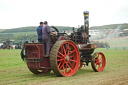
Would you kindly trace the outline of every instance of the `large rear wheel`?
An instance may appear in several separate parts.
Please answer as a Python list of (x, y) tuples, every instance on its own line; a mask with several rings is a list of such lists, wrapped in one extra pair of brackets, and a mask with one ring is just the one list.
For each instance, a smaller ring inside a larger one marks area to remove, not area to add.
[(92, 55), (91, 65), (93, 69), (95, 72), (99, 72), (104, 70), (106, 64), (106, 60), (104, 54), (100, 52), (95, 52), (97, 53), (94, 53), (93, 57)]
[(75, 74), (78, 68), (80, 62), (80, 58), (79, 51), (77, 47), (74, 42), (73, 42), (69, 40), (63, 40), (56, 42), (52, 48), (50, 54), (50, 63), (51, 67), (56, 75), (59, 76), (71, 76)]

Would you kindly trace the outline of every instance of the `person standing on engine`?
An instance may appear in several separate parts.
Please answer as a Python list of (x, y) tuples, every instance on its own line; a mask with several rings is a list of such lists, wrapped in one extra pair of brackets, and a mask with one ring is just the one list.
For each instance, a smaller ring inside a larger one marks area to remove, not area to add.
[(38, 26), (37, 30), (38, 38), (38, 42), (42, 42), (42, 32), (43, 22), (40, 22), (40, 26)]
[(45, 51), (46, 49), (45, 53), (45, 57), (49, 57), (50, 47), (50, 26), (49, 28), (48, 23), (49, 22), (45, 21), (42, 29), (42, 39), (45, 45)]

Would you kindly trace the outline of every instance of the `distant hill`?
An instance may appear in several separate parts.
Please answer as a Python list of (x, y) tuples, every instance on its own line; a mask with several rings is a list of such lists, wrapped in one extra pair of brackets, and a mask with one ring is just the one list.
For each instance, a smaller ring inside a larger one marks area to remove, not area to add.
[(1, 33), (9, 33), (22, 32), (31, 32), (35, 31), (37, 27), (35, 26), (32, 26), (28, 27), (23, 27), (11, 29), (7, 29), (0, 32)]
[[(27, 40), (33, 39), (31, 40), (37, 40), (37, 33), (36, 32), (37, 26), (30, 26), (28, 27), (23, 27), (11, 29), (0, 29), (0, 42), (5, 41), (11, 39), (11, 40), (15, 40), (17, 42)], [(60, 32), (63, 31), (68, 31), (72, 30), (72, 27), (57, 26), (54, 27), (57, 27)], [(53, 30), (52, 28), (51, 30)]]
[[(0, 29), (0, 42), (10, 39), (12, 40), (12, 39), (16, 41), (28, 40), (32, 39), (37, 40), (37, 35), (36, 30), (37, 26), (30, 26), (28, 27), (23, 27), (11, 29)], [(113, 24), (109, 25), (99, 26), (90, 27), (91, 30), (96, 30), (111, 29), (119, 29), (123, 30), (124, 29), (128, 29), (128, 23), (124, 23), (126, 24)], [(54, 26), (57, 27), (60, 32), (67, 31), (72, 31), (72, 29), (73, 27), (58, 26)]]
[[(10, 29), (0, 29), (0, 33), (11, 33), (24, 32), (35, 32), (37, 27), (38, 26), (31, 26), (27, 27), (23, 27)], [(124, 23), (126, 24), (115, 24), (100, 26), (94, 26), (89, 28), (92, 30), (96, 30), (109, 29), (119, 29), (117, 28), (124, 29), (128, 29), (128, 23)], [(58, 26), (54, 26), (57, 27), (59, 31), (67, 31), (72, 30), (72, 27)]]
[(0, 29), (0, 33), (1, 32), (5, 30), (7, 29)]
[[(11, 33), (24, 32), (35, 32), (37, 27), (38, 26), (30, 26), (28, 27), (23, 27), (11, 29), (4, 29), (0, 30), (0, 33)], [(60, 26), (54, 26), (57, 27), (59, 31), (65, 31), (72, 30), (72, 27), (68, 27)], [(52, 30), (52, 29), (51, 28), (51, 30)]]
[(123, 29), (121, 30), (126, 29), (128, 29), (128, 23), (123, 23), (125, 24), (114, 24), (101, 26), (96, 26), (90, 27), (90, 29), (97, 30), (110, 29)]

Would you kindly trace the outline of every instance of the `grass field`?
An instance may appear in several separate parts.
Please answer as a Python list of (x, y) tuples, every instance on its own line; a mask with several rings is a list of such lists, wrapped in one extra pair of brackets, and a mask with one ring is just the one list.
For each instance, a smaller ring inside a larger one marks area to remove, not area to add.
[(128, 85), (128, 49), (127, 47), (125, 51), (121, 48), (116, 49), (118, 50), (114, 50), (114, 48), (110, 48), (109, 50), (103, 49), (105, 48), (101, 48), (99, 49), (94, 50), (96, 51), (100, 51), (104, 53), (107, 61), (106, 66), (103, 72), (94, 72), (91, 67), (91, 65), (87, 66), (89, 67), (84, 67), (76, 72), (76, 74), (70, 77), (57, 77), (52, 71), (50, 74), (44, 75), (35, 75), (30, 72), (27, 68), (26, 64), (21, 60), (20, 55), (20, 50), (0, 50), (0, 85), (113, 85), (111, 84), (118, 85)]

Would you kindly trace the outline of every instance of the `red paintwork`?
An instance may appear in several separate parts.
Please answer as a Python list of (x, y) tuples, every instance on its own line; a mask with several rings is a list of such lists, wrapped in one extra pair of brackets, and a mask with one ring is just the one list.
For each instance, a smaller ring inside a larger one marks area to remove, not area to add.
[(63, 76), (73, 76), (71, 75), (75, 74), (76, 70), (77, 71), (80, 61), (80, 56), (79, 51), (77, 47), (73, 42), (69, 41), (65, 41), (60, 47), (57, 54), (57, 60), (58, 68), (60, 72)]
[(57, 41), (64, 40), (65, 40), (65, 37), (64, 36), (60, 36)]
[(37, 44), (39, 43), (35, 44), (37, 43), (34, 44), (30, 43), (32, 44), (28, 43), (30, 44), (25, 44), (25, 46), (27, 49), (27, 58), (33, 58), (38, 59), (42, 59), (42, 61), (40, 62), (27, 62), (27, 64), (29, 68), (38, 69), (39, 70), (40, 69), (41, 71), (42, 67), (46, 67), (43, 69), (50, 69), (50, 66), (49, 57), (44, 57), (44, 45), (42, 44)]
[(104, 68), (106, 64), (106, 60), (104, 54), (100, 52), (96, 54), (98, 55), (95, 56), (95, 67), (98, 72), (103, 71)]
[(80, 64), (78, 68), (79, 69), (81, 69), (83, 65), (83, 62), (80, 62)]

